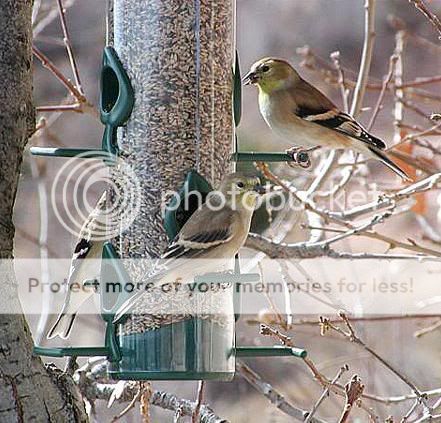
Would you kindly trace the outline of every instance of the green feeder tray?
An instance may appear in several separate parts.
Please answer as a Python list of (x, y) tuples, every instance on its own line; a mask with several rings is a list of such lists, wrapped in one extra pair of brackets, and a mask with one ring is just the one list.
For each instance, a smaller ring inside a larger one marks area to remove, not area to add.
[[(111, 243), (105, 243), (103, 250), (103, 258), (100, 282), (100, 305), (102, 317), (106, 324), (105, 346), (77, 347), (48, 347), (34, 346), (34, 354), (53, 357), (78, 356), (105, 356), (109, 359), (108, 372), (109, 377), (118, 380), (204, 380), (230, 381), (235, 375), (235, 357), (280, 357), (287, 356), (304, 358), (307, 352), (302, 349), (276, 346), (270, 347), (236, 346), (234, 318), (230, 320), (226, 326), (220, 326), (215, 322), (208, 319), (194, 318), (172, 323), (143, 333), (121, 334), (121, 323), (113, 323), (114, 313), (128, 297), (122, 292), (112, 293), (106, 287), (106, 281), (118, 282), (122, 286), (130, 281), (128, 274), (121, 264), (117, 253)], [(235, 274), (208, 274), (195, 279), (197, 283), (220, 281), (227, 283), (236, 284), (240, 281), (259, 281), (259, 274), (247, 274), (243, 275)], [(237, 314), (241, 310), (234, 309)]]
[[(124, 334), (121, 322), (114, 323), (114, 314), (128, 297), (124, 291), (113, 293), (108, 288), (108, 281), (118, 281), (122, 287), (130, 282), (130, 277), (124, 268), (114, 247), (109, 243), (105, 243), (103, 249), (100, 281), (96, 282), (100, 292), (100, 313), (106, 324), (105, 342), (103, 346), (78, 347), (34, 347), (34, 354), (53, 357), (76, 356), (106, 356), (109, 362), (108, 376), (115, 379), (144, 380), (209, 380), (230, 381), (235, 375), (235, 357), (279, 357), (284, 356), (305, 357), (306, 351), (298, 348), (276, 347), (254, 347), (236, 346), (235, 323), (239, 318), (241, 309), (240, 282), (256, 282), (260, 280), (260, 274), (241, 274), (238, 257), (233, 274), (208, 274), (195, 279), (195, 283), (225, 283), (232, 287), (232, 300), (234, 315), (222, 326), (212, 320), (195, 317), (173, 322), (157, 329), (139, 333)], [(53, 157), (101, 158), (107, 164), (111, 164), (118, 153), (116, 130), (126, 122), (130, 115), (134, 102), (134, 94), (128, 77), (112, 47), (106, 47), (104, 51), (101, 87), (100, 116), (105, 128), (101, 149), (80, 149), (31, 147), (31, 154)], [(203, 202), (212, 188), (209, 183), (195, 171), (189, 171), (179, 195), (179, 199), (175, 199), (165, 217), (165, 231), (172, 240), (198, 206), (197, 198), (189, 197), (187, 209), (182, 203), (188, 193), (193, 191), (201, 196)], [(236, 161), (299, 161), (299, 157), (286, 153), (262, 153), (244, 152), (233, 154), (232, 159)], [(237, 58), (235, 73), (234, 105), (235, 123), (239, 124), (241, 111), (240, 102), (241, 93), (239, 63)]]
[[(195, 278), (195, 283), (221, 283), (231, 286), (234, 315), (220, 325), (215, 320), (198, 317), (194, 317), (169, 323), (153, 330), (137, 333), (124, 334), (122, 322), (114, 322), (114, 313), (128, 297), (123, 288), (115, 293), (108, 289), (107, 281), (118, 282), (121, 287), (131, 281), (114, 248), (110, 243), (105, 243), (103, 249), (100, 281), (99, 285), (101, 315), (106, 324), (105, 346), (47, 348), (39, 346), (34, 347), (34, 354), (53, 357), (76, 356), (106, 356), (109, 362), (108, 373), (110, 378), (121, 380), (203, 380), (229, 381), (233, 379), (235, 372), (235, 357), (304, 357), (307, 353), (303, 349), (283, 347), (268, 347), (236, 346), (235, 321), (239, 318), (241, 306), (239, 285), (243, 282), (256, 282), (260, 280), (260, 274), (241, 274), (238, 257), (235, 266), (234, 273), (218, 274), (208, 274)], [(191, 172), (184, 182), (192, 188), (201, 187), (208, 194), (209, 184), (197, 173)], [(171, 237), (182, 226), (190, 215), (183, 214), (180, 222), (176, 222), (178, 214), (168, 217), (168, 233)]]

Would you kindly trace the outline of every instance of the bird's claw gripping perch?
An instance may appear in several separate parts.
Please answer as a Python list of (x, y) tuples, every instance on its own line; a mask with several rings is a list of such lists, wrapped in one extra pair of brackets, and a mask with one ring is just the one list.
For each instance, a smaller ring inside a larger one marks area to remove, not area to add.
[(311, 165), (311, 161), (309, 153), (321, 147), (315, 146), (317, 147), (312, 147), (306, 149), (302, 147), (292, 147), (285, 152), (292, 157), (292, 162), (288, 162), (288, 166), (294, 167), (298, 165), (303, 168), (309, 168)]

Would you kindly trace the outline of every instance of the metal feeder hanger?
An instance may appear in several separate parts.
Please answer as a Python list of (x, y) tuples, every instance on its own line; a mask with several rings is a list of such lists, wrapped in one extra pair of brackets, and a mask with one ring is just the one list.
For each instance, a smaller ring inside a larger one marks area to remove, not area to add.
[[(280, 346), (265, 347), (247, 346), (236, 346), (234, 323), (232, 337), (226, 336), (220, 326), (213, 333), (213, 325), (207, 327), (207, 321), (193, 318), (164, 326), (156, 330), (126, 335), (119, 334), (117, 329), (120, 322), (114, 323), (114, 313), (129, 296), (123, 293), (111, 293), (101, 285), (105, 281), (117, 281), (123, 286), (131, 281), (129, 276), (112, 244), (108, 241), (103, 248), (100, 281), (84, 281), (84, 284), (93, 284), (98, 287), (101, 315), (106, 324), (105, 341), (103, 346), (79, 347), (34, 347), (34, 353), (43, 356), (55, 357), (78, 356), (106, 356), (109, 362), (108, 376), (113, 379), (138, 380), (218, 380), (229, 381), (234, 377), (235, 367), (234, 357), (275, 357), (288, 356), (304, 358), (307, 354), (305, 349)], [(52, 157), (76, 157), (88, 159), (101, 159), (108, 165), (112, 165), (118, 153), (116, 138), (117, 128), (124, 125), (130, 116), (134, 103), (134, 92), (128, 76), (121, 63), (115, 50), (111, 47), (105, 47), (101, 77), (100, 119), (105, 126), (101, 149), (87, 149), (31, 147), (31, 154)], [(256, 273), (243, 274), (240, 270), (239, 258), (236, 256), (234, 274), (207, 274), (194, 279), (196, 284), (218, 281), (233, 284), (235, 322), (239, 319), (241, 312), (240, 283), (260, 282), (260, 275)], [(269, 153), (237, 152), (237, 138), (236, 151), (230, 159), (237, 162), (246, 161), (287, 162), (300, 164), (309, 161), (308, 152), (286, 153)], [(195, 210), (190, 199), (190, 210), (185, 210), (183, 206), (169, 208), (165, 218), (164, 227), (169, 238), (173, 239), (187, 220)], [(208, 181), (192, 169), (187, 175), (178, 200), (182, 204), (186, 192), (199, 191), (204, 199), (212, 189)], [(234, 75), (234, 111), (235, 125), (239, 124), (241, 112), (241, 81), (237, 54)], [(185, 349), (178, 351), (173, 341), (177, 334), (183, 337)], [(171, 368), (178, 356), (183, 359), (183, 367), (178, 371)], [(199, 358), (200, 346), (206, 344), (203, 356)], [(207, 332), (211, 338), (204, 339)]]

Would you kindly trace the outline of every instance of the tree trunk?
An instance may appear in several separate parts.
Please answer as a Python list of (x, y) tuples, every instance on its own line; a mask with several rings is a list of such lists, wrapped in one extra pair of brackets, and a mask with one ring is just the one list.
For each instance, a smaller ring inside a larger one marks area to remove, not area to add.
[(71, 422), (87, 421), (82, 401), (70, 378), (45, 367), (39, 357), (33, 356), (32, 351), (33, 344), (31, 334), (21, 309), (12, 262), (14, 231), (12, 217), (24, 146), (34, 126), (34, 111), (32, 101), (31, 18), (32, 0), (2, 0), (0, 11), (0, 151), (0, 314), (0, 374), (0, 422), (7, 422)]

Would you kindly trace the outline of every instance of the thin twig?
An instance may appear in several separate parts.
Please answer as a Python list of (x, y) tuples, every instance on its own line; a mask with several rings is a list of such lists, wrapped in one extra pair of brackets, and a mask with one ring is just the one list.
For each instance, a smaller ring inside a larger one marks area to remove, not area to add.
[[(351, 322), (376, 322), (380, 323), (384, 322), (400, 320), (423, 320), (428, 319), (441, 318), (441, 313), (436, 314), (411, 314), (389, 315), (385, 315), (357, 317), (351, 317)], [(294, 319), (291, 326), (319, 326), (319, 321), (315, 318), (301, 318), (297, 319)], [(332, 317), (324, 316), (332, 323), (337, 323), (341, 322), (341, 319), (333, 319)], [(250, 319), (246, 323), (253, 325), (262, 323), (258, 320)], [(270, 322), (264, 322), (267, 324), (278, 324), (278, 321), (272, 321)]]
[(37, 106), (35, 109), (37, 113), (50, 112), (59, 112), (72, 111), (81, 113), (81, 105), (77, 103), (73, 103), (75, 104), (69, 104), (63, 105), (65, 104), (57, 105)]
[(80, 90), (61, 72), (49, 58), (34, 45), (32, 48), (34, 54), (45, 68), (46, 68), (66, 87), (70, 93), (77, 101), (81, 105), (77, 112), (81, 112), (92, 115), (93, 117), (98, 118), (98, 113), (95, 107), (91, 104)]
[(404, 375), (399, 371), (385, 359), (382, 357), (358, 337), (347, 316), (342, 310), (339, 315), (348, 330), (348, 332), (333, 324), (330, 324), (325, 318), (321, 318), (322, 331), (325, 332), (330, 329), (331, 329), (339, 333), (349, 340), (361, 346), (379, 361), (400, 379), (407, 385), (408, 385), (413, 392), (420, 400), (424, 400), (425, 398), (419, 388)]
[(81, 84), (80, 77), (76, 61), (71, 42), (70, 37), (66, 23), (65, 10), (62, 3), (62, 0), (57, 0), (58, 9), (63, 35), (63, 40), (68, 54), (69, 60), (71, 66), (75, 81), (76, 88), (77, 88), (80, 94), (84, 95), (83, 89)]
[(345, 405), (341, 416), (338, 423), (345, 423), (348, 419), (350, 413), (354, 406), (362, 395), (364, 390), (364, 386), (361, 381), (358, 375), (354, 375), (345, 387), (346, 397)]
[(140, 413), (142, 417), (142, 423), (150, 423), (150, 400), (153, 392), (152, 387), (150, 382), (142, 382), (142, 394), (140, 400)]
[(271, 310), (273, 313), (278, 322), (278, 324), (285, 328), (286, 328), (286, 323), (281, 312), (275, 303), (269, 292), (270, 291), (266, 289), (266, 280), (263, 267), (261, 261), (259, 261), (258, 266), (259, 272), (261, 276), (261, 279), (263, 287), (264, 294), (267, 300)]
[(419, 338), (423, 336), (433, 332), (441, 328), (441, 319), (438, 320), (438, 321), (427, 327), (419, 330), (414, 333), (414, 337)]
[(402, 84), (403, 72), (403, 57), (406, 35), (404, 30), (399, 30), (395, 36), (395, 52), (396, 60), (394, 68), (394, 97), (395, 101), (394, 110), (394, 136), (393, 140), (396, 145), (400, 143), (403, 136), (400, 125), (403, 121), (404, 117), (404, 104), (400, 101), (404, 99), (404, 89), (397, 87)]
[(35, 46), (32, 47), (34, 54), (39, 60), (44, 67), (51, 71), (56, 78), (63, 84), (78, 101), (83, 102), (87, 101), (83, 94), (79, 91), (75, 85), (66, 77), (61, 72), (48, 57)]
[(349, 370), (349, 367), (346, 365), (340, 368), (335, 377), (331, 380), (330, 384), (326, 386), (321, 395), (312, 408), (307, 417), (305, 420), (305, 423), (309, 423), (314, 415), (316, 411), (321, 404), (324, 400), (329, 394), (330, 388), (335, 385), (336, 382), (340, 379), (344, 372)]
[[(40, 33), (50, 25), (58, 16), (58, 10), (55, 8), (51, 8), (45, 17), (40, 20), (36, 23), (33, 19), (33, 36), (34, 40), (38, 37)], [(76, 0), (67, 0), (64, 4), (64, 8), (65, 10), (69, 8), (74, 4)]]
[(384, 195), (380, 197), (375, 201), (348, 209), (341, 212), (329, 212), (328, 214), (332, 217), (337, 217), (341, 221), (344, 219), (352, 220), (363, 216), (372, 212), (380, 210), (386, 207), (390, 207), (421, 192), (425, 192), (438, 187), (438, 185), (441, 181), (441, 173), (437, 173), (430, 176), (404, 188), (391, 195)]
[(413, 3), (416, 8), (427, 18), (432, 25), (437, 31), (440, 36), (441, 34), (441, 22), (437, 16), (428, 9), (423, 0), (409, 0), (409, 2)]
[(393, 77), (394, 73), (395, 66), (398, 60), (398, 56), (394, 53), (390, 58), (389, 63), (389, 67), (388, 72), (383, 81), (382, 87), (375, 106), (372, 113), (371, 118), (367, 127), (368, 130), (371, 130), (374, 124), (383, 103), (386, 92)]
[(419, 87), (425, 85), (441, 82), (441, 75), (435, 75), (437, 76), (425, 77), (419, 77), (414, 80), (398, 84), (397, 88), (403, 89), (413, 87)]
[[(419, 245), (414, 241), (408, 243), (400, 241), (379, 233), (375, 231), (360, 231), (353, 234), (357, 236), (366, 237), (379, 240), (388, 244), (390, 249), (397, 248), (402, 248), (407, 250), (414, 251), (420, 253), (432, 255), (436, 256), (441, 257), (441, 251), (434, 250), (423, 246)], [(336, 228), (314, 227), (308, 226), (309, 229), (319, 229), (325, 231), (344, 234), (346, 233), (344, 230)]]
[(432, 122), (431, 116), (415, 104), (413, 101), (409, 100), (402, 98), (404, 99), (400, 99), (397, 101), (401, 101), (406, 108), (414, 112), (418, 115), (422, 117), (431, 122)]
[(352, 116), (357, 117), (361, 109), (368, 81), (374, 46), (375, 36), (375, 20), (376, 0), (365, 0), (364, 9), (365, 7), (365, 31), (363, 49), (359, 73), (357, 80), (357, 84), (354, 90), (353, 99), (350, 112)]
[(201, 406), (203, 402), (204, 395), (205, 381), (202, 380), (198, 382), (198, 389), (196, 403), (193, 414), (192, 415), (192, 423), (198, 423), (200, 418), (200, 412)]
[[(288, 402), (274, 387), (265, 381), (254, 371), (246, 364), (242, 360), (237, 360), (236, 365), (236, 369), (239, 374), (259, 392), (264, 396), (282, 412), (298, 420), (303, 421), (305, 418), (308, 412), (297, 407)], [(310, 423), (324, 423), (324, 420), (314, 417), (313, 417)]]
[(140, 385), (137, 392), (133, 397), (130, 403), (116, 416), (111, 420), (111, 423), (115, 423), (123, 417), (130, 411), (135, 407), (136, 403), (141, 397), (142, 393), (142, 389)]
[(331, 53), (330, 57), (333, 62), (337, 72), (338, 76), (338, 82), (340, 89), (342, 99), (343, 103), (343, 108), (346, 113), (349, 112), (349, 90), (346, 86), (344, 72), (341, 66), (340, 55), (340, 51), (336, 51)]
[[(367, 85), (368, 85), (369, 75), (373, 52), (375, 37), (375, 18), (376, 0), (365, 0), (365, 23), (363, 48), (360, 66), (351, 104), (350, 113), (353, 117), (357, 117), (361, 110)], [(307, 191), (306, 198), (309, 198), (322, 187), (333, 172), (338, 163), (341, 153), (333, 150), (328, 156), (321, 167), (317, 176), (311, 184)], [(337, 185), (336, 192), (343, 188), (349, 182), (355, 171), (355, 167), (344, 171), (342, 179)], [(345, 90), (344, 81), (342, 72), (338, 57), (333, 59), (339, 75), (340, 84), (343, 84), (343, 90)], [(355, 157), (355, 163), (358, 159), (358, 153)]]
[(292, 337), (290, 337), (271, 327), (265, 324), (260, 324), (260, 329), (259, 333), (264, 336), (269, 336), (273, 337), (277, 339), (281, 342), (282, 345), (293, 348), (294, 344), (291, 338)]
[(400, 423), (404, 423), (407, 422), (410, 417), (416, 409), (420, 404), (420, 401), (417, 399), (412, 405), (411, 407), (406, 414), (402, 418)]

